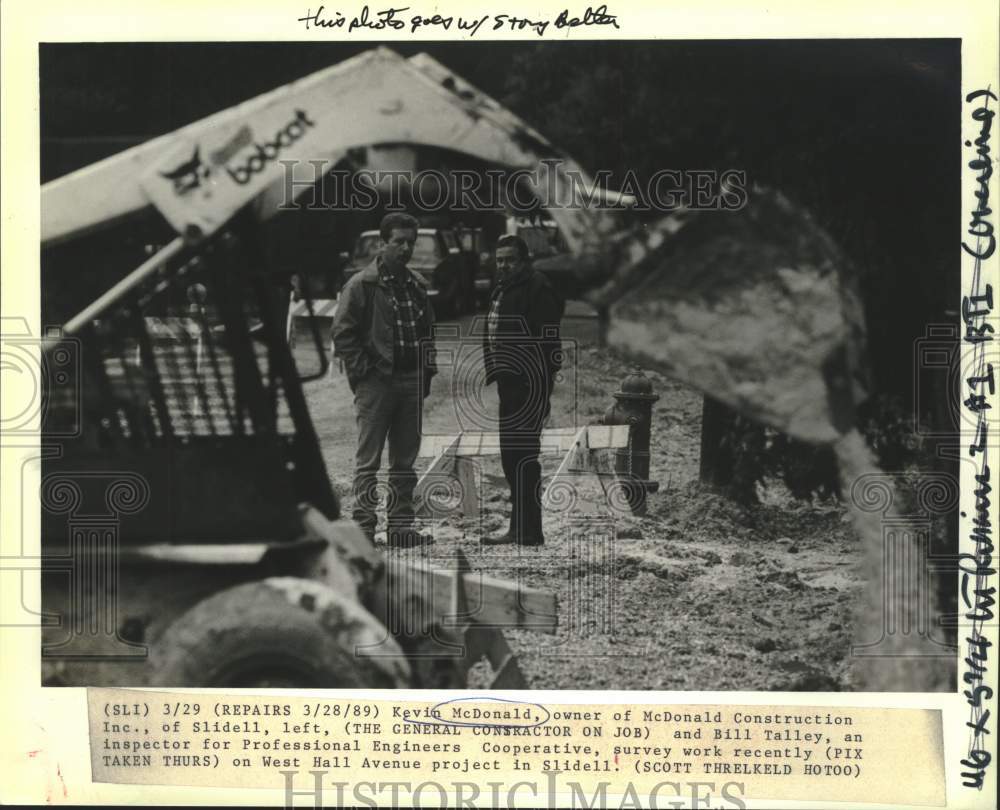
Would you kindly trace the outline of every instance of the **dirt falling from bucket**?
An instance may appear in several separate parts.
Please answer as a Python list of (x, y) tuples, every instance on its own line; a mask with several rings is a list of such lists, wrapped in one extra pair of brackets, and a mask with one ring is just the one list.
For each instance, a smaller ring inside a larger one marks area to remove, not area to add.
[[(892, 478), (881, 471), (871, 450), (857, 430), (852, 430), (834, 445), (839, 462), (843, 493), (861, 544), (861, 561), (867, 580), (863, 598), (856, 607), (853, 636), (856, 642), (878, 642), (863, 649), (852, 649), (854, 688), (867, 691), (937, 691), (950, 689), (948, 660), (939, 656), (944, 650), (929, 644), (926, 632), (929, 619), (939, 616), (936, 594), (929, 578), (918, 575), (926, 567), (925, 551), (917, 546), (914, 533), (895, 533), (891, 550), (882, 528), (898, 515)], [(864, 492), (856, 491), (854, 484), (865, 475), (878, 484)]]

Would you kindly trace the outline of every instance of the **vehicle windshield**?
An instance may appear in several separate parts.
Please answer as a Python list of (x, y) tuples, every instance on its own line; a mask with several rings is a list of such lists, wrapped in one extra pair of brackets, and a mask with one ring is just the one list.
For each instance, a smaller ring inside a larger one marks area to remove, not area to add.
[(418, 234), (413, 253), (412, 261), (417, 262), (437, 262), (439, 259), (437, 240), (433, 234)]
[(355, 261), (372, 260), (379, 251), (380, 247), (380, 238), (378, 234), (366, 234), (359, 237), (355, 248), (354, 257)]

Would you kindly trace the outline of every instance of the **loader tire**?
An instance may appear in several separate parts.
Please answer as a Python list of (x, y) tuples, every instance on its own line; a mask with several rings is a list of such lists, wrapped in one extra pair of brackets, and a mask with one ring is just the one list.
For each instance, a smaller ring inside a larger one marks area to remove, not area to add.
[(151, 646), (151, 685), (177, 687), (338, 688), (393, 688), (410, 686), (410, 671), (402, 651), (380, 623), (359, 604), (342, 597), (321, 583), (292, 577), (277, 577), (234, 586), (202, 601), (177, 618)]

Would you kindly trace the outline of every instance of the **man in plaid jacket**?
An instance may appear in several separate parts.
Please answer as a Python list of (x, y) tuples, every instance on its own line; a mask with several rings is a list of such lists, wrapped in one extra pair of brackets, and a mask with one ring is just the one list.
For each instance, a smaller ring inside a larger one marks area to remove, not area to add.
[(353, 519), (373, 538), (377, 521), (377, 476), (386, 439), (389, 451), (389, 489), (387, 501), (388, 545), (402, 548), (419, 544), (426, 539), (413, 529), (413, 493), (417, 478), (413, 468), (420, 446), (422, 406), (435, 371), (432, 337), (434, 314), (427, 292), (427, 281), (406, 266), (412, 255), (419, 225), (412, 216), (393, 212), (382, 219), (380, 230), (382, 250), (372, 263), (349, 280), (342, 290), (333, 325), (334, 354), (342, 360), (349, 384), (354, 394), (359, 433), (355, 467)]

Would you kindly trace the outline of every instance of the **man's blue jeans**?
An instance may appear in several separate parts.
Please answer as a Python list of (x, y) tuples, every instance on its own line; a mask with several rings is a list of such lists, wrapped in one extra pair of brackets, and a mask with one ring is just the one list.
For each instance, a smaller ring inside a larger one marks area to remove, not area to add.
[(354, 392), (358, 434), (354, 483), (354, 519), (370, 536), (374, 533), (377, 522), (376, 510), (378, 502), (377, 474), (380, 468), (383, 450), (388, 440), (389, 468), (389, 483), (386, 508), (389, 530), (412, 527), (414, 514), (413, 493), (417, 478), (413, 466), (419, 451), (421, 436), (422, 387), (419, 371), (386, 375), (374, 369), (356, 384)]

